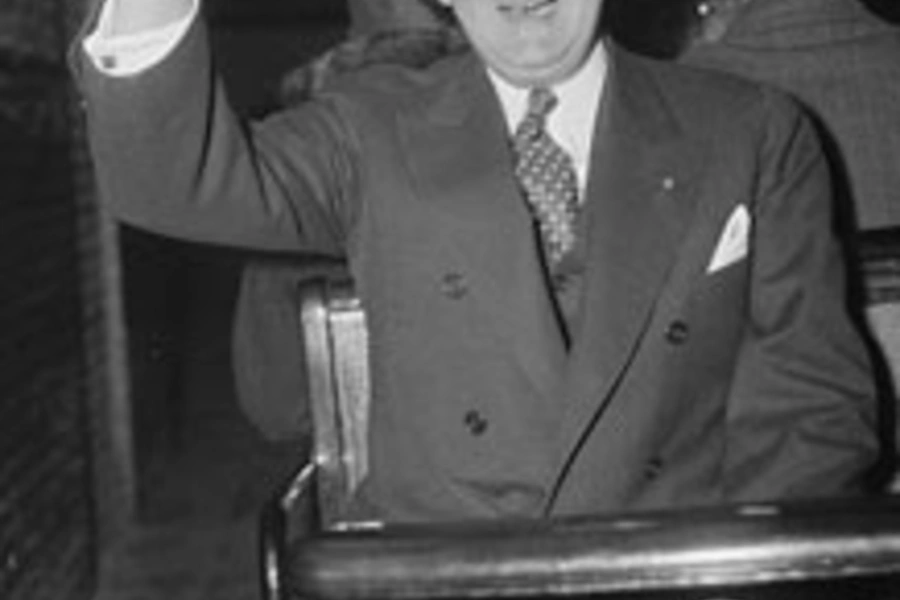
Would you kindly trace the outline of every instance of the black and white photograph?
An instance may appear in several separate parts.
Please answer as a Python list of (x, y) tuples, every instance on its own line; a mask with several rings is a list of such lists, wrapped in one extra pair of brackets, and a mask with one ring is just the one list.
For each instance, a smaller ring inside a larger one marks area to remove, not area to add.
[(900, 600), (900, 0), (5, 0), (0, 8), (0, 589), (3, 600)]

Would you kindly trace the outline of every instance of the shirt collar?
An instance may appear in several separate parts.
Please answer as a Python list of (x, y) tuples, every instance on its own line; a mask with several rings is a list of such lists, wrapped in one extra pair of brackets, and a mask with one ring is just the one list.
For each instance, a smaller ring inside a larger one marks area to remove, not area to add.
[[(586, 187), (589, 174), (589, 166), (597, 117), (602, 94), (606, 83), (608, 70), (608, 53), (604, 43), (599, 43), (581, 68), (571, 78), (552, 88), (558, 99), (558, 104), (548, 117), (547, 128), (550, 134), (570, 156), (573, 162), (582, 191)], [(489, 69), (488, 74), (499, 99), (510, 136), (512, 136), (527, 111), (529, 89), (514, 86)]]
[[(598, 43), (586, 62), (572, 77), (551, 88), (558, 98), (558, 105), (548, 117), (548, 127), (552, 130), (562, 131), (563, 138), (572, 127), (585, 130), (585, 125), (591, 125), (586, 131), (592, 132), (597, 107), (605, 84), (608, 65), (608, 55), (603, 43)], [(503, 110), (509, 132), (514, 132), (517, 126), (526, 114), (529, 89), (513, 86), (493, 70), (488, 69), (488, 75), (496, 91)]]

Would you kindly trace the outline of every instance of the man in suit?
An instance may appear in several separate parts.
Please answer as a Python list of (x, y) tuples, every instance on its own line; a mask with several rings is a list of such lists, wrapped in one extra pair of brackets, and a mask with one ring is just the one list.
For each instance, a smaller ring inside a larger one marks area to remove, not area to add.
[[(876, 452), (873, 384), (865, 351), (845, 312), (841, 253), (831, 234), (828, 173), (814, 130), (792, 103), (776, 92), (738, 80), (649, 61), (623, 52), (601, 36), (599, 0), (441, 0), (458, 20), (473, 47), (419, 72), (380, 66), (342, 79), (320, 97), (255, 124), (241, 123), (230, 109), (212, 66), (204, 23), (187, 0), (122, 0), (96, 17), (78, 65), (101, 193), (119, 219), (156, 231), (199, 241), (277, 251), (308, 251), (346, 257), (369, 320), (372, 387), (369, 475), (353, 502), (355, 517), (402, 521), (551, 516), (857, 493)], [(156, 39), (153, 53), (135, 40)]]

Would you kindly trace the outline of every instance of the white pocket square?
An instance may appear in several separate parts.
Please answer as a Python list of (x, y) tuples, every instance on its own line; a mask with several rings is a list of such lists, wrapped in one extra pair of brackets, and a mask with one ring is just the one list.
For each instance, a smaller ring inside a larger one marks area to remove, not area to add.
[(724, 228), (707, 269), (708, 274), (716, 272), (745, 258), (748, 252), (751, 223), (751, 216), (746, 206), (740, 205), (733, 211)]

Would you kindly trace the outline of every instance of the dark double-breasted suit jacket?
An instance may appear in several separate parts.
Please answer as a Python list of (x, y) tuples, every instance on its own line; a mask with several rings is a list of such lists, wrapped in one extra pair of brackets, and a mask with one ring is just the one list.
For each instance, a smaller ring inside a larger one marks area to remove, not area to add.
[(828, 495), (854, 490), (874, 454), (874, 397), (867, 358), (844, 310), (841, 254), (831, 234), (828, 178), (815, 136), (797, 110), (778, 94), (731, 79), (648, 62), (611, 47), (609, 77), (599, 116), (583, 208), (585, 262), (570, 348), (566, 348), (539, 258), (531, 217), (517, 187), (501, 109), (480, 63), (470, 54), (451, 57), (422, 72), (380, 67), (347, 78), (318, 100), (251, 126), (237, 122), (213, 73), (203, 24), (197, 23), (169, 58), (142, 75), (117, 80), (102, 76), (84, 59), (79, 68), (101, 193), (118, 218), (140, 227), (193, 240), (255, 248), (346, 255), (370, 321), (373, 388), (370, 474), (356, 503), (361, 513), (393, 520), (553, 515), (695, 505), (736, 500)]

